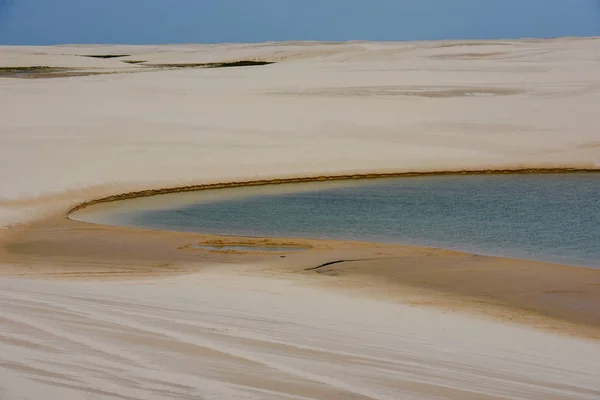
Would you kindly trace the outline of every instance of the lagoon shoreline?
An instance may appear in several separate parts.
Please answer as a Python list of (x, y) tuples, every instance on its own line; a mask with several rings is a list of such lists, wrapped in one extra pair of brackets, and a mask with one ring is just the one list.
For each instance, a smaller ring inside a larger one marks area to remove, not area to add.
[[(413, 246), (354, 241), (231, 236), (134, 228), (86, 222), (86, 217), (77, 217), (77, 212), (94, 213), (94, 206), (136, 198), (170, 193), (335, 180), (348, 180), (348, 175), (340, 175), (222, 183), (132, 192), (85, 201), (67, 210), (20, 226), (5, 233), (0, 252), (0, 263), (20, 266), (16, 269), (0, 269), (1, 275), (16, 277), (105, 280), (167, 277), (198, 273), (220, 265), (243, 266), (243, 274), (296, 280), (302, 284), (383, 300), (480, 315), (569, 335), (600, 339), (600, 292), (594, 287), (600, 280), (600, 270), (534, 261), (479, 255), (450, 250)], [(566, 170), (520, 170), (443, 172), (437, 175), (536, 173), (558, 173)], [(413, 173), (352, 175), (350, 179), (431, 176), (435, 174), (427, 172), (423, 174)], [(269, 246), (303, 248), (298, 252), (272, 252), (261, 249)], [(220, 246), (244, 246), (247, 250), (218, 250)], [(595, 170), (569, 170), (565, 172), (599, 172)]]
[(83, 202), (75, 206), (66, 213), (67, 218), (73, 213), (97, 204), (168, 194), (220, 189), (279, 185), (299, 183), (308, 183), (334, 181), (361, 180), (370, 180), (392, 178), (403, 178), (433, 176), (478, 175), (541, 174), (596, 173), (600, 173), (600, 168), (570, 167), (540, 167), (536, 168), (516, 168), (459, 170), (412, 172), (380, 172), (348, 174), (339, 174), (315, 176), (278, 178), (243, 181), (239, 181), (179, 186), (156, 189), (149, 189), (112, 195)]

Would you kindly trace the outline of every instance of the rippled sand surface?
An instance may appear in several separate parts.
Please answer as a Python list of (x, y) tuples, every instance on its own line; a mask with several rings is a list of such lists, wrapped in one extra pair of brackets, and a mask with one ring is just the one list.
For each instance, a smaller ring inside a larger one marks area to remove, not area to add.
[(214, 399), (242, 398), (251, 399), (317, 398), (326, 399), (388, 399), (409, 398), (488, 399), (511, 398), (544, 399), (597, 399), (600, 394), (597, 377), (600, 361), (597, 342), (576, 340), (452, 314), (325, 293), (281, 280), (208, 273), (180, 278), (119, 283), (0, 280), (2, 315), (0, 373), (4, 380), (0, 394), (4, 399), (31, 398)]

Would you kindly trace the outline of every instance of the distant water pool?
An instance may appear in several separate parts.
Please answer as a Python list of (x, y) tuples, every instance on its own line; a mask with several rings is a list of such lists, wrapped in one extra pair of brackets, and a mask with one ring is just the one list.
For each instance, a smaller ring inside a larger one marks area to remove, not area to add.
[(279, 185), (271, 187), (230, 189), (158, 196), (162, 199), (135, 199), (113, 204), (101, 212), (86, 212), (80, 219), (95, 222), (170, 230), (200, 232), (228, 235), (313, 238), (372, 241), (454, 249), (475, 253), (529, 259), (599, 268), (600, 264), (600, 174), (577, 173), (565, 174), (436, 176), (358, 181)]

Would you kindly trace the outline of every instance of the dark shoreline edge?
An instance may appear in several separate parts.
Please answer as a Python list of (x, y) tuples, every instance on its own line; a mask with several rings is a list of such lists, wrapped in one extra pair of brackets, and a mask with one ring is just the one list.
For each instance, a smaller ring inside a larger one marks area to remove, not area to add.
[(544, 174), (595, 173), (600, 173), (600, 169), (586, 168), (517, 168), (513, 169), (495, 169), (417, 172), (400, 172), (327, 175), (266, 179), (202, 184), (128, 192), (83, 202), (68, 210), (66, 214), (67, 219), (73, 213), (94, 205), (124, 200), (168, 194), (199, 191), (219, 189), (261, 186), (332, 181), (355, 180), (367, 180), (402, 177), (441, 176), (472, 175)]

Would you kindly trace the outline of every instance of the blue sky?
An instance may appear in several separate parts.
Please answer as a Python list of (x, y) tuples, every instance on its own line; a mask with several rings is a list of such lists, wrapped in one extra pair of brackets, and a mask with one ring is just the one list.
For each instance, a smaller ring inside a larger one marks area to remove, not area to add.
[(181, 43), (255, 42), (293, 40), (407, 40), (469, 38), (501, 38), (579, 36), (600, 36), (600, 0), (318, 0), (53, 0), (0, 0), (0, 44), (36, 45), (70, 43), (130, 43), (134, 44)]

